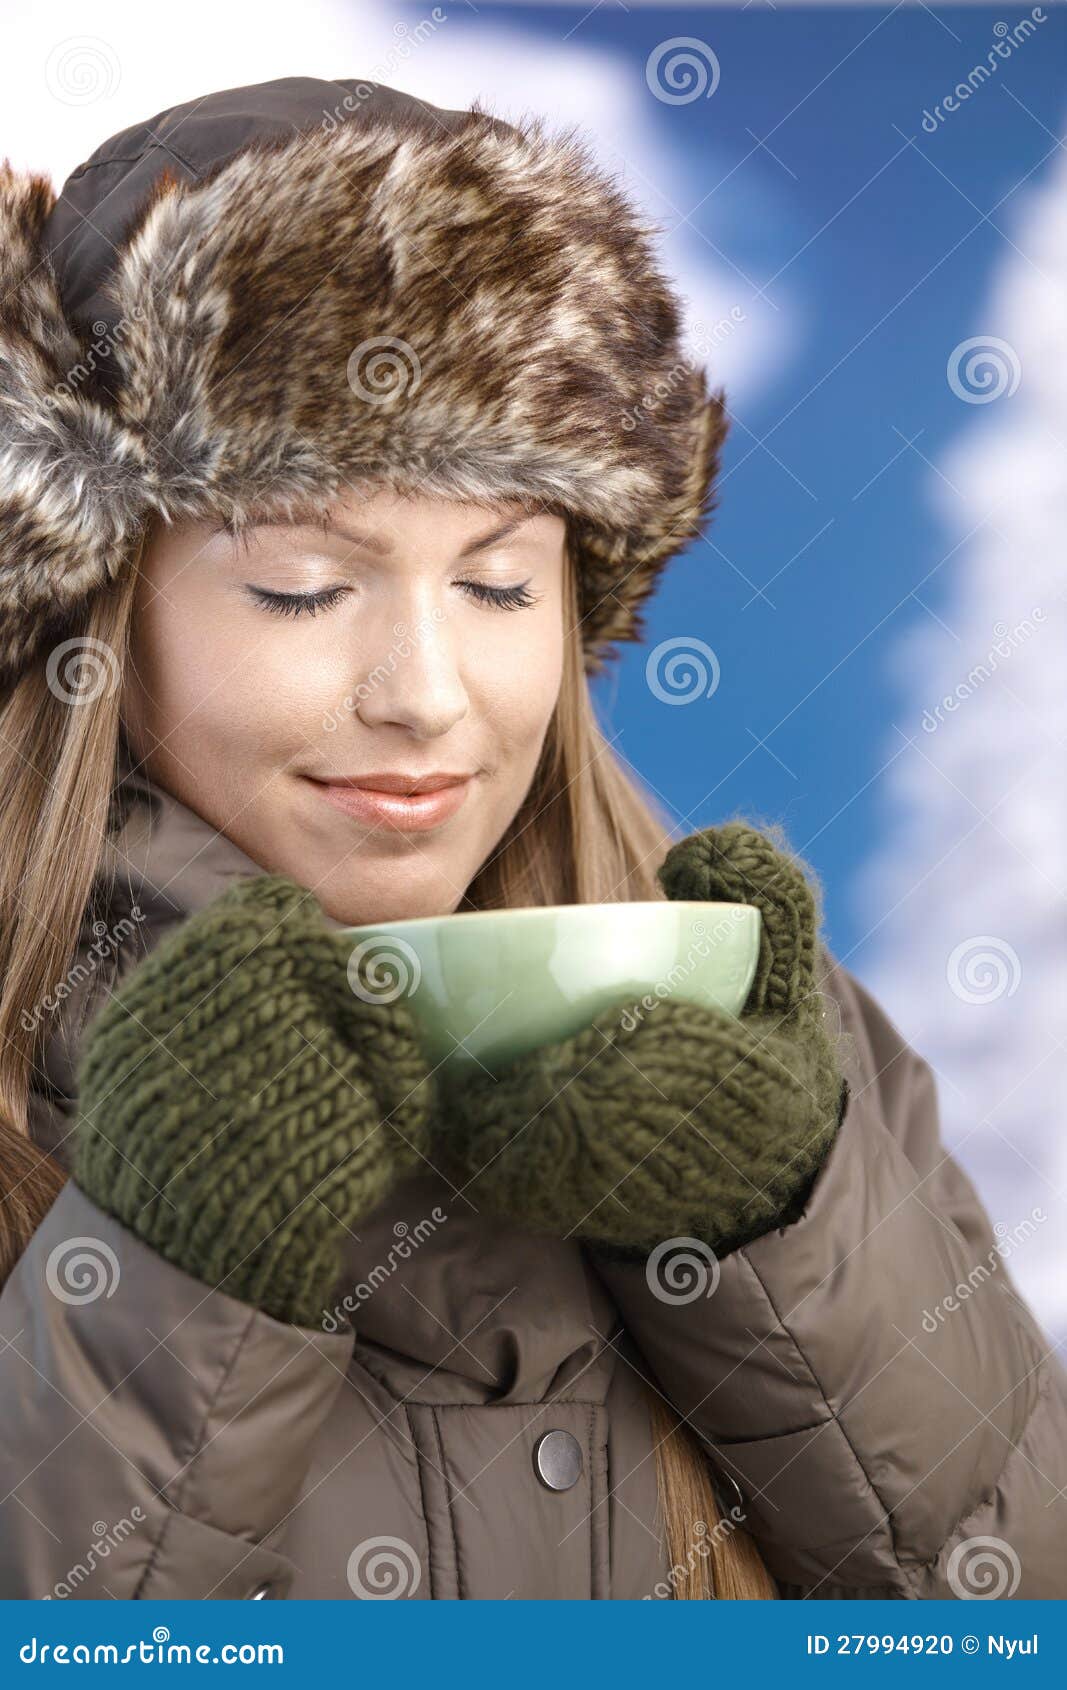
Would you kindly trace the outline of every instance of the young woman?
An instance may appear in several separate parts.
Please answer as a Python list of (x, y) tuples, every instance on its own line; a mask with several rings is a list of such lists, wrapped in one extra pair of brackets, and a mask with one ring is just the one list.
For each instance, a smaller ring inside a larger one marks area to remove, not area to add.
[[(939, 1140), (932, 1075), (858, 983), (820, 947), (815, 887), (780, 839), (738, 822), (676, 837), (597, 728), (587, 686), (617, 641), (641, 637), (640, 603), (711, 510), (725, 407), (681, 354), (677, 306), (634, 211), (574, 138), (434, 109), (372, 85), (293, 79), (206, 96), (110, 139), (55, 197), (44, 180), (7, 172), (0, 187), (0, 659), (0, 1114), (0, 1402), (0, 1595), (6, 1597), (541, 1598), (1065, 1596), (1066, 1378), (999, 1261), (988, 1215)], [(570, 1039), (461, 1086), (425, 1063), (407, 1004), (344, 940), (344, 927), (373, 920), (507, 906), (661, 898), (752, 901), (763, 915), (758, 977), (738, 1020), (663, 997), (618, 1006)]]

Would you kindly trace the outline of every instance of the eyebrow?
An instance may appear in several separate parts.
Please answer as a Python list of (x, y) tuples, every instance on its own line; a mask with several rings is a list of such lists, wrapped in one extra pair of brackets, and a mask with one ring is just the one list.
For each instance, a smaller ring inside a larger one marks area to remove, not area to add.
[[(391, 542), (378, 536), (358, 529), (350, 528), (337, 521), (325, 521), (302, 517), (298, 519), (268, 514), (253, 521), (251, 527), (293, 527), (332, 531), (367, 550), (385, 556), (393, 551)], [(483, 536), (468, 543), (458, 554), (460, 558), (466, 558), (489, 549), (508, 538), (520, 527), (530, 520), (535, 513), (528, 512), (506, 521)]]

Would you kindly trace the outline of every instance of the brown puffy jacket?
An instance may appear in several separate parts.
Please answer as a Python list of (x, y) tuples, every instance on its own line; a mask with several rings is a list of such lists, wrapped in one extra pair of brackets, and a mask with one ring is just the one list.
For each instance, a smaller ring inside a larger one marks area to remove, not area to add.
[[(1067, 1597), (1067, 1377), (1011, 1280), (974, 1187), (940, 1144), (932, 1074), (850, 973), (834, 966), (825, 987), (839, 1006), (851, 1096), (841, 1131), (802, 1218), (725, 1257), (712, 1295), (668, 1301), (651, 1289), (643, 1264), (595, 1262), (577, 1243), (536, 1238), (473, 1213), (431, 1175), (407, 1182), (353, 1240), (341, 1282), (336, 1330), (292, 1327), (202, 1284), (167, 1263), (67, 1183), (0, 1294), (0, 1597), (639, 1598), (668, 1590), (645, 1381), (650, 1377), (704, 1438), (726, 1505), (736, 1498), (783, 1596), (937, 1598), (979, 1591), (992, 1563), (996, 1590), (1019, 1597)], [(59, 993), (47, 1055), (49, 1089), (34, 1097), (33, 1136), (66, 1163), (74, 1119), (73, 1062), (86, 1011), (164, 932), (257, 865), (181, 803), (144, 781), (118, 847), (124, 873), (104, 932), (86, 926), (79, 962)]]

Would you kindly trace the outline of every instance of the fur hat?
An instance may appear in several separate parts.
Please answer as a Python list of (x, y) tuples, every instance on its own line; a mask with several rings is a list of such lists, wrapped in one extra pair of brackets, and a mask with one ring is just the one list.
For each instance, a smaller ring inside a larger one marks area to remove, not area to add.
[(653, 256), (654, 226), (644, 222), (574, 131), (551, 135), (537, 118), (513, 127), (481, 108), (447, 113), (377, 84), (289, 78), (192, 100), (112, 138), (71, 175), (58, 201), (48, 178), (0, 166), (0, 679), (9, 680), (66, 628), (97, 591), (129, 569), (147, 518), (209, 517), (239, 533), (259, 515), (301, 513), (364, 481), (458, 498), (527, 500), (566, 519), (579, 574), (586, 673), (598, 673), (612, 641), (642, 638), (639, 609), (668, 559), (704, 530), (726, 429), (725, 406), (681, 348), (679, 303)]

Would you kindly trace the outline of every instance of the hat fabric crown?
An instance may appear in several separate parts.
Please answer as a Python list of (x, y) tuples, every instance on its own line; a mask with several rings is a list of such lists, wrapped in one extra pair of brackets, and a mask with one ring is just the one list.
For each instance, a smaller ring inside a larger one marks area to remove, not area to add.
[(129, 569), (147, 519), (211, 518), (239, 532), (262, 515), (300, 515), (363, 483), (476, 501), (522, 500), (565, 517), (577, 570), (586, 671), (599, 671), (613, 641), (642, 638), (640, 608), (668, 559), (699, 534), (712, 508), (726, 406), (681, 348), (679, 303), (653, 256), (653, 233), (574, 131), (552, 135), (538, 118), (506, 124), (479, 107), (448, 113), (376, 84), (289, 78), (193, 100), (111, 139), (55, 193), (47, 177), (0, 166), (0, 673), (10, 679), (99, 591)]

